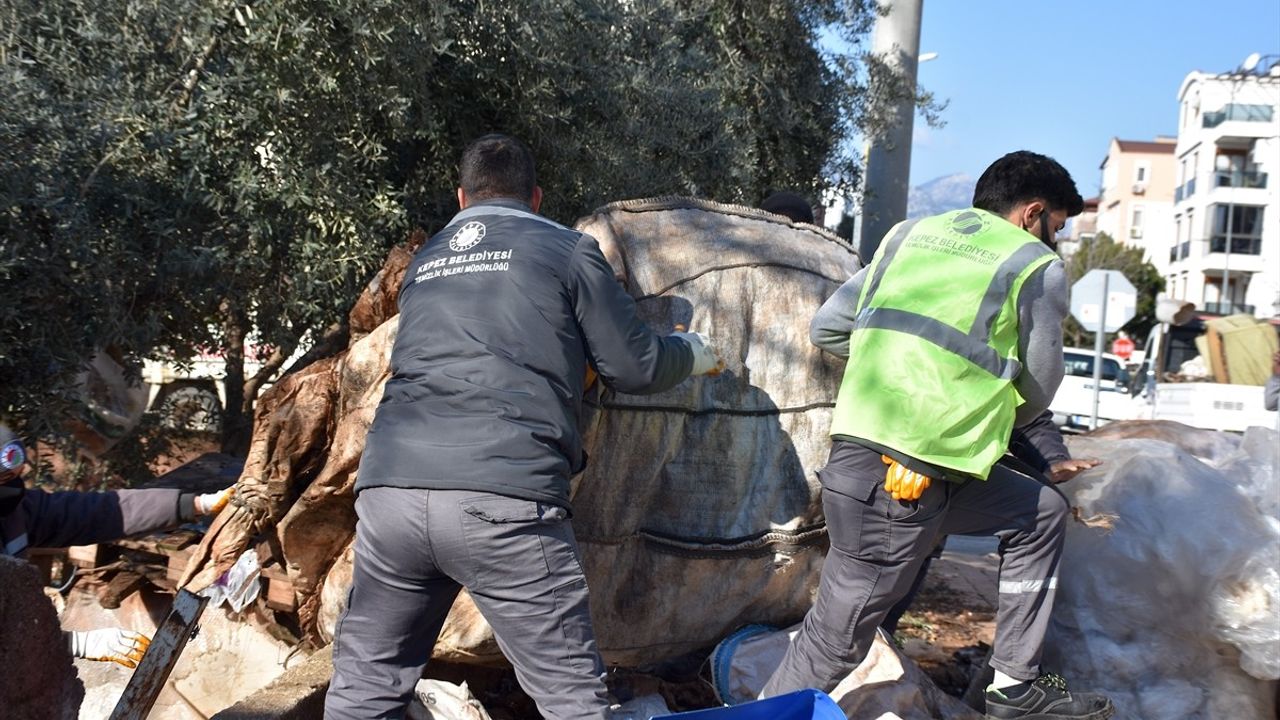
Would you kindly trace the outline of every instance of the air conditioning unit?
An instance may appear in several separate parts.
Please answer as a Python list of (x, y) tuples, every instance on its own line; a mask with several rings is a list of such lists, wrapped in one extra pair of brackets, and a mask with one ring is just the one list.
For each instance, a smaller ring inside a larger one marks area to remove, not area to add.
[(1135, 183), (1133, 186), (1132, 191), (1134, 195), (1144, 195), (1146, 188), (1146, 183)]
[(1143, 234), (1141, 227), (1131, 227), (1129, 231), (1129, 237), (1136, 239), (1141, 238)]

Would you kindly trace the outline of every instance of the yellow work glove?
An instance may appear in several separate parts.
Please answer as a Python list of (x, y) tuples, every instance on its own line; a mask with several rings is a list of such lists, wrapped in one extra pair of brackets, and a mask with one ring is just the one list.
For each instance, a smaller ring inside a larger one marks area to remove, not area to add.
[(74, 631), (69, 633), (68, 643), (70, 654), (74, 657), (97, 661), (109, 661), (118, 663), (129, 668), (135, 668), (144, 656), (151, 641), (148, 636), (134, 631), (115, 628), (106, 628), (90, 631)]
[(887, 455), (882, 455), (882, 461), (888, 466), (886, 470), (884, 490), (895, 500), (916, 501), (931, 484), (931, 478), (909, 469)]
[(218, 492), (198, 495), (194, 498), (194, 513), (199, 516), (202, 515), (213, 515), (221, 511), (226, 505), (234, 493), (234, 485)]

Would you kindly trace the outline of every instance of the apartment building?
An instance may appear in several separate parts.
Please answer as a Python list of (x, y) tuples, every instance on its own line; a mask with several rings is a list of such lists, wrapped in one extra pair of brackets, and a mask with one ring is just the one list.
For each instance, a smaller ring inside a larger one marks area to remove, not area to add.
[(1076, 251), (1081, 241), (1093, 239), (1097, 233), (1097, 223), (1099, 203), (1099, 197), (1084, 198), (1082, 212), (1075, 217), (1070, 219), (1066, 235), (1058, 237), (1058, 252), (1064, 257), (1068, 257)]
[(1280, 55), (1261, 57), (1253, 54), (1238, 70), (1218, 74), (1191, 72), (1179, 88), (1179, 128), (1175, 152), (1177, 185), (1174, 195), (1174, 231), (1164, 250), (1164, 263), (1157, 263), (1167, 280), (1167, 296), (1190, 301), (1204, 311), (1218, 313), (1244, 312), (1260, 317), (1280, 316), (1280, 195), (1276, 185), (1280, 162)]
[(1173, 231), (1173, 209), (1176, 182), (1174, 157), (1177, 138), (1159, 136), (1153, 141), (1112, 139), (1106, 156), (1101, 163), (1102, 179), (1095, 226), (1097, 233), (1105, 233), (1118, 242), (1143, 249), (1146, 258), (1159, 269)]

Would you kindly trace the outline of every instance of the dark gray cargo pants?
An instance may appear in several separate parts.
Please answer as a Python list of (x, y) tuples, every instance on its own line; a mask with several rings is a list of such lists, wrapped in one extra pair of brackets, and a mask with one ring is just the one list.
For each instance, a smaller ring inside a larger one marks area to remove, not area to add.
[(1021, 680), (1037, 678), (1043, 642), (1053, 602), (1069, 504), (1057, 489), (998, 465), (987, 480), (960, 484), (935, 480), (917, 502), (894, 501), (883, 489), (885, 467), (879, 453), (851, 443), (835, 441), (828, 464), (821, 472), (824, 506), (831, 546), (824, 564), (818, 595), (780, 665), (763, 690), (762, 698), (806, 688), (828, 691), (864, 659), (887, 612), (908, 592), (917, 572), (941, 534), (994, 535), (1000, 539), (999, 601), (992, 667)]
[(461, 587), (466, 587), (495, 634), (500, 648), (512, 663), (520, 683), (547, 719), (606, 718), (608, 704), (603, 665), (594, 638), (579, 551), (565, 510), (557, 506), (480, 492), (373, 487), (360, 492), (356, 504), (358, 518), (353, 580), (346, 609), (338, 623), (334, 645), (334, 675), (326, 698), (325, 719), (401, 718), (432, 651), (447, 614)]

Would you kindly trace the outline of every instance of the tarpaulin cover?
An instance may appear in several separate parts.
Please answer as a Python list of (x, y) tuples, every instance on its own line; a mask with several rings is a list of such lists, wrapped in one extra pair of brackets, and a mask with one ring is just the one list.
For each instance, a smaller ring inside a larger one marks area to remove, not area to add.
[[(1054, 613), (1044, 660), (1046, 666), (1062, 672), (1076, 687), (1110, 694), (1123, 718), (1259, 718), (1275, 716), (1276, 681), (1280, 674), (1280, 438), (1274, 430), (1252, 427), (1242, 438), (1184, 427), (1180, 434), (1169, 422), (1158, 426), (1162, 440), (1151, 439), (1147, 422), (1108, 425), (1106, 438), (1077, 437), (1069, 444), (1073, 455), (1100, 457), (1105, 463), (1063, 487), (1084, 516), (1111, 515), (1113, 528), (1109, 533), (1070, 522)], [(1205, 443), (1206, 434), (1222, 437), (1223, 443)]]

